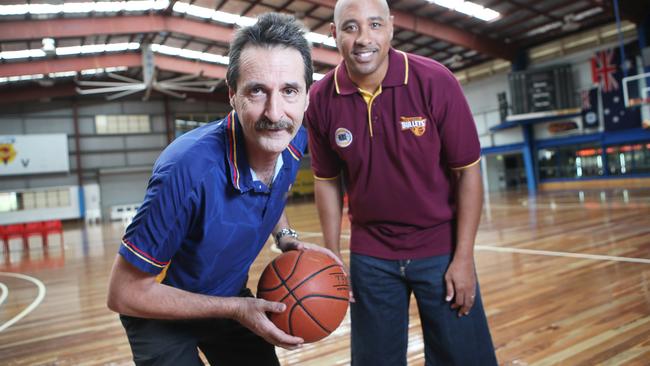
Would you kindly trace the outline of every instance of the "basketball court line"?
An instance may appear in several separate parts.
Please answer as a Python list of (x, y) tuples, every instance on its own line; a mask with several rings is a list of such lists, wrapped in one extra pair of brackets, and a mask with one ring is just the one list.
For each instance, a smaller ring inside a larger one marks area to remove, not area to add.
[(475, 245), (475, 249), (481, 251), (488, 251), (512, 253), (538, 255), (564, 257), (609, 261), (628, 262), (635, 263), (650, 264), (650, 259), (629, 257), (625, 257), (602, 255), (567, 252), (552, 251), (528, 249), (505, 247), (479, 245)]
[(0, 282), (0, 306), (2, 306), (2, 305), (7, 298), (8, 296), (9, 291), (7, 286), (4, 283)]
[[(632, 263), (650, 264), (650, 259), (642, 258), (626, 257), (602, 255), (566, 252), (529, 249), (483, 245), (475, 245), (475, 249), (478, 251), (489, 251), (507, 253), (511, 253), (548, 256), (561, 257), (607, 261), (627, 262)], [(322, 233), (308, 232), (302, 232), (299, 237), (306, 239), (316, 237), (322, 237)], [(346, 234), (342, 234), (340, 238), (349, 239), (350, 235)], [(349, 253), (349, 250), (341, 250), (342, 253)]]
[[(45, 285), (41, 281), (36, 278), (29, 276), (17, 273), (0, 272), (0, 276), (12, 277), (32, 282), (37, 286), (39, 292), (37, 296), (32, 303), (11, 319), (0, 326), (0, 332), (5, 330), (18, 321), (27, 315), (37, 307), (42, 301), (45, 296), (46, 290)], [(8, 288), (6, 292), (8, 295)]]

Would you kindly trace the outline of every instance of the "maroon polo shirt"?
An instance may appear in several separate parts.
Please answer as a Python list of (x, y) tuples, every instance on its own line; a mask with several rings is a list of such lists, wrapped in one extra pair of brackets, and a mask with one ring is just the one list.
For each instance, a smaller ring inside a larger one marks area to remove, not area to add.
[(451, 252), (455, 235), (455, 199), (450, 179), (450, 170), (464, 168), (477, 163), (480, 158), (480, 146), (473, 118), (459, 84), (453, 74), (440, 63), (427, 58), (391, 49), (389, 53), (389, 67), (380, 89), (374, 93), (361, 92), (348, 76), (344, 62), (311, 87), (309, 108), (305, 117), (309, 130), (309, 144), (313, 169), (316, 179), (334, 179), (342, 173), (348, 194), (349, 214), (351, 225), (351, 252), (388, 259), (411, 259), (443, 254)]

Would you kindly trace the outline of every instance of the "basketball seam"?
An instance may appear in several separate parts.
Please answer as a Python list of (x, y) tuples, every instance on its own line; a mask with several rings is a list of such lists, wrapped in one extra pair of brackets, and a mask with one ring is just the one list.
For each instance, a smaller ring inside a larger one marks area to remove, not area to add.
[[(287, 287), (285, 284), (285, 280), (280, 274), (276, 266), (276, 262), (277, 258), (271, 262), (271, 266), (273, 269), (275, 273), (277, 278), (279, 278), (281, 282), (278, 286), (271, 288), (258, 288), (258, 293), (262, 291), (273, 291), (278, 289), (284, 285)], [(287, 276), (286, 280), (288, 280), (292, 277), (295, 272), (298, 263), (301, 257), (304, 252), (302, 251), (301, 250), (293, 265), (293, 267), (289, 275), (290, 276)]]
[(289, 324), (290, 334), (294, 335), (293, 331), (292, 320), (292, 315), (295, 309), (299, 306), (303, 309), (307, 316), (313, 320), (320, 328), (329, 334), (334, 330), (330, 330), (321, 324), (309, 311), (302, 303), (302, 300), (314, 297), (326, 298), (334, 300), (349, 301), (349, 299), (341, 297), (337, 297), (329, 295), (315, 294), (311, 294), (313, 295), (308, 295), (299, 300), (294, 296), (297, 302), (292, 307), (290, 311), (289, 318)]
[[(312, 319), (321, 329), (329, 334), (334, 330), (330, 330), (324, 326), (309, 312), (307, 308), (302, 305), (302, 300), (298, 300), (295, 296), (297, 303), (291, 308), (289, 316), (289, 326), (290, 334), (294, 335), (293, 328), (292, 316), (295, 309), (299, 306), (301, 307), (308, 317)], [(309, 295), (304, 298), (315, 297), (321, 297), (330, 298), (329, 296), (325, 295)], [(337, 297), (333, 299), (338, 299)]]
[[(298, 300), (296, 296), (295, 296), (292, 291), (297, 289), (310, 279), (326, 270), (336, 266), (340, 266), (338, 264), (334, 264), (323, 268), (318, 271), (313, 273), (306, 278), (304, 279), (296, 285), (293, 289), (293, 290), (289, 289), (289, 288), (284, 280), (282, 280), (282, 283), (288, 291), (287, 295), (286, 295), (278, 301), (282, 302), (285, 299), (290, 295), (291, 295), (297, 300)], [(277, 272), (276, 270), (276, 274), (281, 278)]]

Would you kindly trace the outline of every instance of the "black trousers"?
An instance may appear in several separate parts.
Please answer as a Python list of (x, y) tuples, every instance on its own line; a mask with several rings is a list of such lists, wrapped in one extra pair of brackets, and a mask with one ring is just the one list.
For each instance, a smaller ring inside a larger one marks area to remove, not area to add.
[[(234, 320), (228, 319), (201, 319), (182, 321), (175, 321), (148, 319), (119, 315), (129, 340), (135, 364), (139, 366), (150, 366), (172, 365), (176, 366), (193, 365), (203, 365), (198, 353), (197, 347), (203, 352), (211, 366), (240, 366), (244, 365), (276, 366), (280, 365), (273, 346)], [(244, 297), (253, 297), (250, 289), (243, 289), (239, 296)]]

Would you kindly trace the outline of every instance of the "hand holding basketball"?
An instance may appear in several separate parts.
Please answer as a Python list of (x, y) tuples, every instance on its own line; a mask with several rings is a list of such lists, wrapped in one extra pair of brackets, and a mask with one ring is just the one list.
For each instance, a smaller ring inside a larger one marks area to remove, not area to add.
[(342, 261), (339, 256), (338, 256), (330, 250), (319, 245), (311, 243), (304, 242), (294, 238), (288, 237), (284, 237), (280, 243), (279, 242), (278, 248), (283, 252), (294, 250), (311, 250), (319, 252), (324, 254), (328, 256), (334, 260), (338, 264), (344, 267), (344, 263)]
[(239, 302), (235, 305), (236, 307), (234, 319), (270, 343), (277, 346), (288, 349), (293, 349), (297, 348), (305, 341), (301, 338), (289, 335), (283, 332), (273, 325), (269, 319), (266, 313), (283, 313), (286, 309), (286, 305), (281, 303), (252, 298), (238, 298)]
[(296, 251), (287, 252), (279, 256), (266, 267), (259, 281), (257, 295), (266, 300), (284, 303), (287, 307), (284, 312), (269, 314), (270, 320), (280, 329), (289, 334), (303, 338), (308, 343), (317, 341), (327, 336), (339, 326), (347, 311), (349, 299), (349, 287), (347, 277), (341, 265), (334, 261), (331, 257), (324, 253), (312, 250)]

